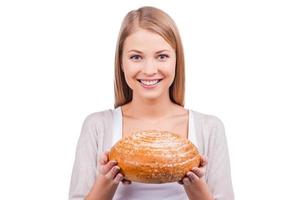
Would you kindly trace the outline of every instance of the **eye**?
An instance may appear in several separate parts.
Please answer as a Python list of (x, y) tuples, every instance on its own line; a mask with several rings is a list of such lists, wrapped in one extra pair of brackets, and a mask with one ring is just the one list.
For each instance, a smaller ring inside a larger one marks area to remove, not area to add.
[(170, 57), (166, 54), (161, 54), (158, 56), (159, 60), (165, 61), (163, 60), (165, 60)]
[(143, 58), (139, 55), (134, 55), (130, 56), (130, 59), (134, 61), (138, 61), (142, 59)]

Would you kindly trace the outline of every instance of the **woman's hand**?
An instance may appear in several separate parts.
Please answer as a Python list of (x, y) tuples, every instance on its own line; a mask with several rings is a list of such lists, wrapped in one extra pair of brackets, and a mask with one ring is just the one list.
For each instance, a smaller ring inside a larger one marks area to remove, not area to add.
[(122, 182), (123, 176), (120, 172), (119, 174), (120, 169), (117, 165), (117, 161), (112, 160), (110, 161), (108, 160), (108, 156), (109, 152), (107, 151), (100, 155), (99, 164), (100, 168), (99, 170), (99, 174), (98, 178), (101, 179), (102, 179), (102, 181), (109, 185), (118, 185), (121, 180)]
[(209, 190), (207, 185), (204, 179), (205, 171), (205, 167), (207, 164), (207, 158), (203, 155), (202, 158), (200, 165), (197, 167), (195, 167), (187, 173), (185, 177), (181, 180), (178, 183), (184, 186), (184, 188), (190, 200), (196, 199), (199, 200), (213, 200), (213, 197)]
[(90, 192), (86, 198), (86, 200), (111, 200), (113, 197), (118, 186), (121, 181), (125, 184), (130, 184), (131, 182), (127, 180), (125, 180), (123, 175), (120, 173), (120, 169), (117, 165), (117, 162), (113, 160), (109, 161), (108, 156), (109, 152), (107, 151), (102, 154), (101, 155), (99, 161), (99, 167), (100, 165), (99, 173), (93, 186)]
[(115, 184), (119, 184), (119, 183), (121, 180), (123, 184), (129, 184), (132, 182), (123, 178), (125, 177), (119, 172), (120, 170), (120, 169), (117, 165), (117, 161), (112, 160), (110, 161), (109, 162), (108, 157), (109, 151), (107, 151), (102, 154), (101, 154), (99, 162), (100, 168), (99, 176), (103, 176), (106, 180), (107, 182), (111, 182), (111, 181)]
[(194, 184), (198, 182), (202, 179), (204, 179), (205, 172), (205, 168), (204, 168), (207, 163), (207, 158), (204, 156), (200, 156), (202, 157), (201, 164), (200, 162), (199, 167), (194, 167), (191, 171), (187, 172), (186, 176), (181, 180), (178, 183), (185, 186), (190, 186), (188, 185)]

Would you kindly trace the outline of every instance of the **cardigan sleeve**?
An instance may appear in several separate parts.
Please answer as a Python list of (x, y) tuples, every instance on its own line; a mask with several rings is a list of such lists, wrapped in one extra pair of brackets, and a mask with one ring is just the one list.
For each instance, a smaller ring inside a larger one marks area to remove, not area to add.
[(80, 136), (77, 145), (76, 149), (76, 153), (71, 179), (69, 194), (69, 200), (83, 200), (90, 190), (93, 185), (97, 175), (97, 162), (98, 150), (101, 146), (102, 142), (98, 140), (100, 139), (99, 134), (101, 134), (101, 131), (99, 131), (99, 125), (101, 129), (101, 119), (99, 119), (99, 113), (92, 113), (86, 117), (82, 126)]
[(208, 139), (208, 153), (207, 151), (208, 162), (206, 171), (207, 175), (207, 183), (213, 195), (215, 200), (234, 200), (234, 196), (231, 178), (231, 174), (229, 156), (228, 148), (226, 139), (224, 126), (222, 122), (219, 118), (212, 116), (209, 123), (210, 125), (210, 133)]

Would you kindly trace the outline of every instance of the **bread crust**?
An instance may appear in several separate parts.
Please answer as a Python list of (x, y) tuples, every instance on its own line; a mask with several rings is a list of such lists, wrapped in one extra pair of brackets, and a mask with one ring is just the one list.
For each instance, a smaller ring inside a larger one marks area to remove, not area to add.
[(175, 182), (180, 180), (184, 177), (186, 173), (194, 167), (198, 167), (201, 161), (201, 157), (196, 147), (187, 139), (181, 137), (174, 133), (166, 131), (148, 130), (144, 131), (136, 132), (129, 137), (127, 137), (117, 142), (112, 148), (109, 154), (109, 160), (116, 160), (121, 170), (120, 172), (124, 175), (127, 180), (144, 183), (162, 183)]

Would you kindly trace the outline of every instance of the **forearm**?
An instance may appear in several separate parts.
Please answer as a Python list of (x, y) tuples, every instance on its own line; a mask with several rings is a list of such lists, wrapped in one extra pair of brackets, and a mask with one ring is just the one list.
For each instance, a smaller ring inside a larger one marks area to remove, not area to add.
[(206, 183), (203, 178), (199, 180), (198, 179), (197, 183), (196, 183), (192, 185), (184, 186), (184, 188), (189, 198), (189, 200), (214, 200), (213, 196), (210, 191)]
[(117, 188), (117, 186), (112, 184), (105, 184), (103, 180), (98, 178), (95, 182), (91, 190), (85, 199), (86, 200), (112, 200), (113, 197)]

